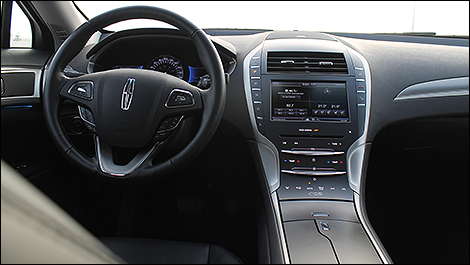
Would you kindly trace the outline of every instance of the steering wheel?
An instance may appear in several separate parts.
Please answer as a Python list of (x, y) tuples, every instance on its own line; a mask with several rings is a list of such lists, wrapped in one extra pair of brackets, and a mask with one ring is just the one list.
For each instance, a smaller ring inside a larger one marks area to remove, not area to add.
[[(43, 98), (43, 105), (46, 124), (53, 140), (62, 155), (68, 160), (91, 175), (103, 177), (111, 181), (121, 182), (125, 180), (138, 182), (161, 178), (175, 172), (189, 163), (202, 151), (214, 134), (222, 118), (226, 97), (225, 76), (220, 58), (212, 42), (204, 32), (182, 16), (161, 8), (145, 6), (133, 6), (120, 8), (104, 13), (82, 24), (61, 46), (52, 59), (46, 77)], [(69, 78), (64, 75), (63, 71), (67, 64), (81, 51), (91, 36), (97, 31), (116, 22), (139, 18), (153, 19), (165, 22), (176, 27), (185, 35), (191, 38), (195, 45), (202, 64), (211, 77), (211, 87), (206, 90), (199, 89), (176, 77), (152, 70), (134, 69), (116, 69)], [(66, 98), (78, 104), (80, 116), (94, 134), (95, 156), (91, 158), (78, 150), (66, 135), (60, 124), (59, 105)], [(165, 161), (153, 164), (153, 159), (167, 142), (168, 136), (178, 125), (185, 115), (196, 111), (203, 112), (200, 125), (195, 135), (183, 149)], [(139, 151), (127, 164), (115, 164), (112, 149), (116, 148), (132, 148)]]

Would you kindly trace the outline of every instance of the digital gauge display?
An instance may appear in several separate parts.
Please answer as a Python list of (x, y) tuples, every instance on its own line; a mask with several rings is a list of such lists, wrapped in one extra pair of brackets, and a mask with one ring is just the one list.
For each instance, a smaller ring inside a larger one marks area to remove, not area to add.
[(184, 70), (183, 66), (180, 61), (176, 58), (172, 56), (168, 55), (161, 55), (157, 57), (153, 59), (152, 59), (148, 66), (148, 70), (149, 69), (161, 72), (172, 75), (181, 79), (183, 79), (184, 75)]

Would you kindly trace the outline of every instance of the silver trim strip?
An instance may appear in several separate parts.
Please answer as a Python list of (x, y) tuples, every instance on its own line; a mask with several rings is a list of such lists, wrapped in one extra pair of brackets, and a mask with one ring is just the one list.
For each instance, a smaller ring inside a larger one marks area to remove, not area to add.
[[(257, 52), (261, 51), (263, 44), (261, 44), (253, 49), (245, 58), (243, 63), (244, 75), (244, 83), (245, 93), (250, 119), (255, 136), (263, 166), (269, 186), (271, 193), (279, 188), (280, 182), (280, 168), (279, 155), (276, 146), (272, 142), (259, 132), (257, 126), (257, 122), (255, 119), (255, 112), (252, 101), (253, 102), (251, 90), (251, 79), (256, 79), (252, 77), (250, 79), (250, 61), (254, 56)], [(255, 78), (260, 80), (260, 77)]]
[(292, 174), (297, 175), (316, 176), (321, 176), (338, 175), (342, 175), (346, 174), (346, 171), (325, 171), (301, 170), (281, 170), (282, 173)]
[(344, 152), (342, 151), (307, 151), (285, 150), (281, 150), (282, 153), (293, 154), (297, 155), (316, 156), (322, 156), (339, 155), (344, 154)]
[(432, 81), (412, 85), (402, 90), (394, 99), (394, 101), (407, 100), (421, 99), (441, 97), (464, 96), (469, 96), (469, 77), (462, 77), (460, 78), (454, 78)]
[(1, 97), (1, 101), (6, 101), (16, 99), (39, 99), (40, 97), (40, 82), (42, 75), (42, 69), (31, 68), (11, 67), (4, 67), (6, 68), (1, 68), (1, 74), (10, 73), (34, 73), (35, 75), (34, 90), (33, 95), (25, 96), (11, 96)]
[(245, 93), (251, 124), (253, 129), (266, 179), (267, 183), (268, 183), (271, 195), (271, 200), (274, 206), (274, 213), (276, 217), (277, 224), (280, 235), (280, 241), (285, 264), (290, 264), (289, 254), (288, 254), (286, 238), (284, 232), (282, 220), (280, 216), (280, 212), (278, 199), (276, 191), (280, 185), (280, 165), (279, 154), (275, 145), (258, 131), (253, 104), (251, 89), (251, 79), (262, 79), (259, 77), (250, 77), (250, 62), (254, 55), (262, 49), (263, 43), (262, 43), (251, 51), (245, 58), (243, 62), (243, 77)]

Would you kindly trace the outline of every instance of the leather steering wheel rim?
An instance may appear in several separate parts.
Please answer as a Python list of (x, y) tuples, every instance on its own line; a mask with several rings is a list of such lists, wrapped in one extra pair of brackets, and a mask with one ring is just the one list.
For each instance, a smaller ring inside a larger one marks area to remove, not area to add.
[[(145, 6), (133, 6), (120, 8), (106, 12), (84, 23), (72, 33), (56, 52), (46, 73), (43, 97), (43, 103), (46, 125), (53, 141), (62, 155), (69, 161), (87, 173), (109, 181), (122, 183), (126, 181), (135, 182), (147, 181), (161, 178), (175, 172), (189, 163), (203, 150), (214, 134), (222, 118), (225, 105), (226, 95), (225, 78), (222, 64), (219, 56), (212, 42), (204, 32), (182, 16), (167, 10), (155, 7)], [(171, 158), (156, 165), (142, 164), (130, 173), (119, 177), (103, 171), (96, 155), (92, 158), (83, 155), (66, 136), (60, 124), (59, 109), (64, 93), (62, 93), (65, 78), (63, 71), (67, 64), (81, 51), (89, 39), (97, 31), (116, 22), (140, 18), (152, 19), (165, 22), (176, 27), (185, 35), (191, 38), (195, 45), (201, 62), (211, 78), (211, 86), (208, 90), (200, 91), (202, 104), (202, 118), (199, 129), (189, 144)]]

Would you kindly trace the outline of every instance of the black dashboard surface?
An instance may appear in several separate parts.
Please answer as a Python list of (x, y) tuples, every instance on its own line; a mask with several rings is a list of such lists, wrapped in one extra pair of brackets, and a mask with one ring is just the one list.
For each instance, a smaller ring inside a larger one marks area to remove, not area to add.
[[(300, 34), (306, 39), (341, 43), (363, 55), (370, 67), (370, 92), (371, 96), (368, 129), (366, 138), (369, 145), (377, 138), (382, 141), (389, 127), (399, 123), (437, 117), (439, 124), (431, 127), (441, 136), (446, 134), (436, 130), (448, 117), (457, 118), (460, 125), (466, 118), (467, 134), (469, 105), (468, 86), (469, 66), (468, 39), (455, 42), (443, 41), (430, 37), (420, 37), (418, 41), (408, 38), (404, 42), (402, 36), (388, 36), (381, 40), (358, 34), (336, 34), (332, 33), (277, 31), (248, 31), (241, 35), (239, 31), (208, 30), (217, 49), (222, 60), (227, 79), (227, 99), (222, 122), (241, 135), (244, 139), (252, 143), (256, 141), (256, 132), (251, 125), (248, 101), (245, 92), (245, 80), (246, 70), (243, 63), (245, 58), (256, 48), (271, 40), (286, 39), (297, 39)], [(150, 69), (174, 75), (188, 82), (199, 86), (199, 82), (206, 73), (202, 66), (196, 48), (189, 38), (185, 37), (174, 31), (138, 29), (103, 35), (99, 43), (88, 45), (69, 65), (73, 75), (103, 71), (116, 68), (133, 68)], [(457, 94), (446, 93), (453, 87), (443, 87), (444, 94), (400, 100), (395, 100), (401, 92), (411, 87), (424, 84), (425, 89), (430, 82), (454, 80), (464, 78), (462, 82), (466, 82), (467, 90)], [(2, 65), (18, 66), (11, 54), (2, 49)], [(371, 172), (376, 175), (380, 175), (380, 170), (375, 167)], [(406, 132), (400, 132), (401, 140), (407, 137)], [(413, 134), (421, 134), (422, 130), (412, 130)], [(37, 99), (26, 99), (35, 104)], [(374, 149), (372, 154), (383, 154)], [(378, 164), (390, 165), (380, 160)], [(38, 67), (36, 63), (30, 66)], [(2, 111), (4, 103), (2, 98)], [(396, 152), (401, 155), (401, 150)], [(398, 163), (400, 158), (395, 158)]]

